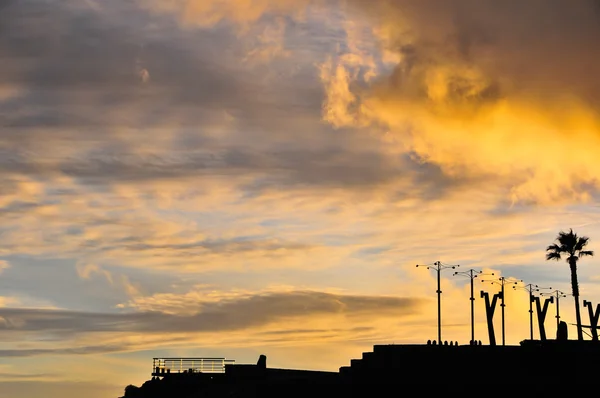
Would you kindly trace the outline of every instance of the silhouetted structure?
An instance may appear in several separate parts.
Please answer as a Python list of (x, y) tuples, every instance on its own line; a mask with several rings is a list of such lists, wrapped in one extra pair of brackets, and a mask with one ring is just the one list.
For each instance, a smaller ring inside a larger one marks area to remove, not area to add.
[(540, 340), (545, 341), (546, 339), (546, 335), (544, 323), (547, 312), (548, 306), (551, 303), (553, 303), (553, 297), (550, 297), (544, 300), (543, 308), (540, 302), (540, 297), (531, 296), (531, 299), (535, 301), (536, 305), (537, 315), (540, 333)]
[[(577, 313), (578, 340), (568, 341), (567, 323), (560, 321), (559, 298), (567, 296), (562, 292), (556, 290), (542, 305), (540, 297), (535, 297), (532, 291), (540, 291), (537, 285), (526, 285), (529, 294), (530, 340), (524, 340), (517, 346), (505, 346), (505, 285), (511, 281), (503, 277), (489, 282), (501, 285), (501, 290), (490, 299), (489, 293), (482, 290), (479, 297), (484, 298), (489, 338), (489, 346), (474, 338), (474, 304), (473, 289), (474, 269), (468, 272), (471, 282), (471, 339), (468, 345), (459, 345), (457, 341), (441, 341), (441, 300), (440, 273), (443, 269), (459, 267), (443, 265), (438, 261), (426, 268), (436, 270), (437, 276), (438, 320), (438, 337), (421, 345), (375, 345), (372, 352), (363, 352), (361, 359), (351, 359), (349, 366), (341, 366), (338, 372), (315, 371), (267, 368), (267, 357), (261, 354), (256, 364), (235, 364), (235, 361), (222, 358), (153, 358), (152, 378), (140, 387), (130, 385), (125, 388), (125, 398), (155, 398), (250, 397), (313, 396), (327, 390), (327, 395), (364, 397), (373, 395), (373, 387), (395, 385), (426, 388), (423, 393), (453, 392), (461, 393), (465, 390), (457, 381), (457, 372), (435, 372), (435, 380), (431, 381), (431, 373), (422, 371), (433, 366), (437, 369), (457, 369), (458, 364), (476, 364), (469, 367), (469, 377), (477, 382), (488, 383), (490, 375), (497, 375), (503, 380), (519, 385), (539, 386), (539, 381), (547, 376), (547, 370), (541, 367), (531, 367), (531, 357), (540, 363), (562, 363), (571, 364), (600, 357), (600, 345), (597, 328), (600, 317), (600, 304), (594, 310), (591, 302), (584, 300), (583, 304), (588, 310), (592, 341), (583, 341), (579, 309), (576, 264), (579, 256), (593, 255), (593, 251), (584, 251), (588, 237), (577, 237), (571, 229), (570, 233), (561, 232), (557, 239), (560, 245), (555, 244), (547, 247), (547, 259), (560, 259), (561, 254), (567, 254)], [(588, 380), (597, 377), (596, 366), (566, 366), (560, 376), (565, 380)], [(544, 324), (549, 304), (556, 298), (557, 340), (547, 340)], [(496, 346), (493, 318), (498, 299), (500, 299), (502, 311), (502, 346)], [(533, 306), (535, 302), (540, 332), (540, 340), (533, 340)]]
[(503, 292), (501, 292), (494, 294), (491, 303), (489, 297), (489, 293), (481, 290), (481, 298), (484, 298), (485, 302), (486, 314), (489, 338), (489, 343), (492, 347), (496, 345), (496, 341), (493, 320), (494, 313), (498, 298), (500, 298), (503, 296)]
[(474, 317), (475, 319), (474, 303), (475, 299), (474, 294), (474, 279), (478, 277), (483, 271), (477, 271), (473, 269), (468, 269), (470, 270), (464, 271), (458, 272), (458, 271), (453, 274), (454, 276), (461, 275), (469, 277), (470, 281), (470, 298), (471, 320), (471, 340), (474, 341), (475, 339), (475, 324)]
[[(516, 284), (519, 282), (512, 280), (510, 280), (504, 277), (500, 277), (495, 280), (482, 280), (482, 282), (488, 281), (492, 284), (497, 284), (501, 286), (501, 291), (499, 297), (501, 301), (500, 307), (501, 305), (501, 317), (502, 339), (502, 345), (505, 346), (505, 287), (506, 283), (511, 283)], [(489, 328), (489, 321), (488, 326)]]
[[(530, 334), (530, 340), (534, 340), (533, 313), (534, 313), (533, 308), (533, 304), (535, 301), (534, 292), (538, 292), (542, 289), (552, 289), (550, 288), (540, 288), (538, 285), (529, 283), (523, 286), (513, 286), (513, 289), (517, 290), (518, 289), (523, 289), (528, 292), (529, 296), (529, 312)], [(538, 322), (539, 320), (539, 310), (538, 312)], [(542, 324), (543, 326), (543, 321)]]
[(436, 271), (437, 279), (437, 291), (436, 289), (437, 297), (437, 309), (438, 331), (438, 342), (441, 346), (442, 342), (441, 323), (441, 286), (440, 275), (442, 270), (451, 268), (452, 270), (461, 265), (447, 265), (443, 264), (439, 261), (435, 261), (432, 265), (417, 265), (415, 267), (424, 266), (428, 269), (432, 269)]
[(153, 371), (152, 376), (159, 377), (163, 377), (167, 374), (176, 373), (225, 373), (225, 365), (234, 364), (235, 360), (230, 360), (223, 358), (199, 358), (183, 357), (181, 358), (153, 358)]
[[(456, 372), (438, 372), (432, 384), (431, 373), (422, 371), (433, 365), (441, 369), (456, 369), (458, 364), (478, 364), (469, 368), (469, 376), (477, 383), (488, 383), (490, 375), (500, 375), (504, 379), (518, 385), (531, 385), (541, 378), (546, 377), (544, 368), (531, 367), (531, 357), (540, 363), (568, 363), (575, 358), (597, 358), (600, 354), (600, 343), (593, 341), (566, 340), (566, 323), (561, 322), (557, 340), (525, 340), (515, 346), (483, 346), (480, 341), (466, 345), (450, 344), (434, 345), (435, 340), (427, 345), (374, 345), (372, 352), (363, 352), (361, 359), (351, 359), (349, 366), (341, 366), (338, 372), (328, 372), (267, 368), (266, 356), (261, 355), (256, 364), (226, 364), (224, 373), (201, 373), (195, 372), (167, 373), (146, 382), (141, 387), (127, 386), (125, 390), (125, 398), (162, 398), (245, 397), (318, 396), (363, 397), (373, 393), (373, 388), (379, 386), (401, 385), (413, 387), (427, 386), (429, 392), (464, 392), (464, 386), (456, 382)], [(568, 366), (561, 370), (561, 379), (566, 380), (596, 377), (597, 370), (595, 366), (581, 367)]]
[(262, 369), (266, 369), (266, 356), (261, 354), (257, 362), (257, 367), (261, 368)]
[(592, 335), (592, 340), (598, 341), (598, 318), (600, 315), (600, 304), (598, 304), (596, 308), (596, 313), (592, 307), (592, 303), (586, 300), (583, 300), (583, 307), (587, 307), (590, 318), (590, 327)]
[(556, 316), (555, 314), (556, 321), (556, 326), (558, 331), (560, 324), (560, 298), (563, 298), (568, 296), (563, 292), (559, 290), (556, 290), (550, 293), (540, 293), (540, 296), (550, 296), (554, 298), (555, 300)]
[(556, 340), (559, 341), (564, 342), (568, 340), (568, 327), (565, 321), (560, 321), (557, 330), (557, 335)]

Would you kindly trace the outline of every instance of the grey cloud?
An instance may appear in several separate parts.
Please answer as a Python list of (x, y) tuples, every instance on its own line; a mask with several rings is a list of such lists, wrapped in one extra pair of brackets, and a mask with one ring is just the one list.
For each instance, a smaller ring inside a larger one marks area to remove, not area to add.
[[(78, 137), (111, 133), (98, 128), (118, 126), (150, 127), (162, 124), (196, 126), (211, 116), (206, 113), (226, 109), (237, 115), (250, 117), (254, 114), (264, 114), (263, 107), (275, 111), (283, 105), (304, 104), (303, 98), (317, 101), (312, 104), (315, 110), (319, 109), (318, 86), (307, 92), (305, 87), (295, 91), (295, 96), (283, 95), (260, 84), (261, 77), (251, 70), (244, 70), (240, 59), (243, 54), (239, 40), (232, 31), (223, 28), (182, 30), (172, 19), (151, 14), (136, 6), (136, 2), (108, 0), (100, 13), (78, 5), (78, 1), (70, 0), (61, 3), (15, 2), (4, 10), (0, 24), (5, 30), (19, 33), (0, 37), (0, 53), (5, 61), (0, 69), (3, 83), (19, 84), (25, 93), (2, 105), (3, 125), (16, 129), (36, 127), (85, 127), (88, 131), (79, 131)], [(138, 74), (140, 67), (150, 72), (150, 84), (141, 84)], [(119, 116), (124, 107), (130, 111), (127, 117)]]
[[(202, 263), (201, 256), (206, 255), (231, 256), (258, 253), (268, 257), (270, 254), (277, 255), (277, 250), (284, 249), (287, 253), (309, 251), (323, 246), (319, 243), (297, 242), (261, 236), (241, 236), (228, 239), (213, 239), (197, 240), (186, 243), (167, 243), (163, 244), (145, 243), (150, 235), (131, 235), (125, 238), (113, 239), (106, 237), (92, 241), (88, 240), (74, 245), (64, 250), (72, 250), (73, 256), (80, 250), (90, 254), (101, 254), (103, 258), (112, 257), (116, 258), (133, 255), (148, 255), (170, 259), (194, 259), (194, 264)], [(102, 222), (111, 225), (119, 225), (119, 220), (106, 220)]]
[[(117, 182), (137, 183), (146, 181), (175, 180), (193, 182), (208, 176), (233, 177), (230, 181), (234, 183), (237, 176), (254, 176), (253, 182), (237, 187), (251, 196), (270, 189), (302, 187), (323, 188), (339, 187), (350, 189), (381, 186), (395, 183), (399, 187), (408, 182), (414, 182), (423, 190), (424, 198), (440, 198), (447, 190), (477, 182), (482, 183), (486, 180), (481, 177), (475, 182), (472, 178), (447, 176), (437, 167), (410, 155), (394, 158), (384, 154), (375, 148), (357, 149), (338, 147), (311, 149), (256, 150), (251, 148), (237, 148), (233, 146), (228, 149), (206, 150), (144, 156), (124, 153), (83, 157), (65, 157), (53, 163), (37, 161), (32, 157), (10, 154), (0, 160), (0, 173), (12, 174), (16, 173), (37, 177), (51, 178), (57, 175), (66, 175), (77, 180), (80, 184), (100, 189)], [(13, 204), (22, 210), (35, 204)], [(8, 212), (14, 209), (3, 209)]]
[[(298, 186), (360, 188), (392, 183), (412, 176), (435, 191), (430, 196), (437, 197), (442, 186), (454, 186), (456, 181), (434, 170), (429, 174), (420, 164), (384, 155), (376, 139), (369, 140), (355, 131), (334, 131), (320, 123), (320, 109), (323, 93), (312, 60), (306, 59), (292, 77), (287, 64), (276, 66), (277, 79), (265, 80), (263, 69), (245, 68), (240, 62), (244, 49), (232, 31), (220, 26), (209, 29), (183, 29), (170, 17), (141, 10), (136, 2), (111, 0), (104, 3), (100, 12), (74, 1), (47, 3), (12, 2), (2, 12), (0, 27), (15, 34), (0, 36), (0, 53), (5, 61), (0, 68), (1, 82), (19, 85), (21, 91), (15, 96), (0, 102), (0, 147), (7, 156), (0, 156), (0, 172), (4, 175), (22, 174), (51, 181), (54, 175), (68, 175), (83, 185), (100, 187), (119, 182), (134, 183), (164, 179), (200, 178), (205, 175), (254, 176), (254, 181), (240, 188), (250, 197), (269, 189)], [(307, 47), (317, 54), (321, 46), (329, 51), (334, 44), (307, 37)], [(145, 157), (135, 155), (139, 142), (155, 145), (155, 154)], [(151, 76), (150, 84), (142, 84), (135, 73), (138, 67), (148, 68)], [(208, 131), (226, 124), (226, 133), (216, 136)], [(223, 111), (233, 118), (233, 125), (227, 125)], [(304, 38), (308, 26), (297, 25)], [(162, 140), (165, 135), (173, 134), (167, 145)]]
[[(74, 1), (61, 3), (16, 3), (5, 12), (0, 23), (6, 30), (20, 32), (19, 35), (4, 35), (0, 41), (0, 50), (13, 68), (2, 74), (5, 83), (19, 84), (27, 91), (19, 103), (7, 104), (25, 106), (30, 112), (4, 113), (3, 125), (14, 127), (30, 127), (34, 125), (49, 127), (86, 127), (127, 122), (108, 117), (122, 106), (134, 106), (145, 111), (140, 116), (150, 118), (151, 114), (159, 115), (171, 106), (181, 106), (184, 101), (207, 107), (237, 98), (241, 88), (235, 75), (227, 74), (217, 66), (218, 62), (227, 62), (225, 54), (216, 54), (220, 49), (214, 44), (223, 37), (205, 34), (196, 36), (193, 44), (203, 51), (202, 57), (195, 57), (182, 43), (191, 45), (189, 36), (166, 21), (151, 18), (126, 2), (109, 1), (105, 9), (112, 13), (100, 13), (77, 10)], [(153, 85), (143, 86), (137, 77), (136, 65), (142, 61), (152, 72)], [(162, 27), (159, 36), (149, 28), (154, 22)]]
[(30, 380), (12, 381), (8, 380), (2, 382), (2, 393), (5, 397), (16, 398), (47, 397), (76, 397), (99, 398), (122, 396), (124, 386), (111, 385), (110, 382), (100, 383), (88, 382), (36, 381)]
[[(143, 263), (149, 260), (157, 267), (166, 270), (175, 271), (180, 266), (189, 267), (193, 265), (197, 271), (206, 266), (211, 267), (215, 265), (215, 258), (229, 260), (239, 264), (253, 258), (257, 263), (272, 258), (288, 258), (324, 248), (326, 245), (313, 239), (297, 239), (275, 238), (268, 234), (240, 234), (227, 238), (213, 237), (199, 238), (200, 231), (187, 228), (175, 237), (175, 242), (159, 242), (165, 238), (161, 231), (161, 223), (157, 221), (140, 220), (126, 216), (97, 214), (93, 212), (80, 214), (76, 225), (63, 221), (61, 217), (43, 217), (43, 229), (52, 228), (53, 232), (39, 237), (35, 242), (23, 241), (19, 236), (29, 233), (27, 228), (21, 229), (18, 223), (24, 213), (36, 208), (23, 203), (0, 208), (0, 219), (4, 221), (4, 236), (3, 249), (5, 254), (20, 254), (36, 258), (42, 256), (60, 259), (85, 258), (89, 261), (111, 266), (130, 266)], [(121, 231), (115, 235), (103, 234), (92, 239), (84, 237), (88, 231), (102, 230), (104, 226)], [(28, 278), (20, 282), (29, 285)]]
[(252, 149), (233, 148), (211, 153), (194, 153), (189, 156), (182, 154), (176, 159), (157, 156), (152, 159), (133, 158), (129, 160), (109, 159), (105, 161), (63, 162), (60, 166), (64, 173), (90, 183), (104, 181), (107, 175), (114, 179), (131, 181), (152, 179), (197, 177), (205, 175), (221, 175), (226, 176), (253, 175), (259, 178), (258, 185), (273, 185), (346, 186), (376, 185), (392, 181), (402, 169), (392, 163), (392, 160), (377, 152), (345, 150), (340, 148), (269, 151), (261, 152)]
[[(0, 324), (0, 330), (27, 332), (60, 333), (125, 332), (158, 333), (181, 332), (200, 332), (236, 330), (267, 324), (274, 321), (292, 317), (325, 314), (344, 314), (348, 316), (365, 317), (388, 314), (400, 317), (419, 312), (423, 300), (414, 298), (339, 295), (317, 292), (296, 291), (288, 293), (276, 293), (265, 295), (258, 295), (214, 303), (204, 303), (197, 314), (185, 316), (172, 315), (156, 312), (112, 313), (90, 313), (74, 311), (0, 308), (0, 318), (5, 319)], [(84, 351), (102, 350), (106, 347), (86, 347)]]
[(143, 243), (134, 243), (123, 247), (123, 249), (131, 251), (166, 250), (172, 251), (191, 256), (196, 256), (198, 251), (204, 251), (212, 253), (225, 254), (229, 253), (236, 254), (261, 250), (274, 251), (279, 249), (292, 250), (309, 250), (314, 247), (307, 244), (278, 241), (241, 239), (237, 240), (206, 241), (183, 244), (166, 245), (154, 245)]
[[(415, 40), (408, 43), (406, 35), (398, 35), (392, 46), (394, 50), (407, 55), (390, 79), (395, 93), (410, 96), (424, 96), (418, 71), (437, 65), (462, 65), (473, 66), (483, 71), (490, 80), (487, 87), (478, 88), (472, 97), (475, 82), (463, 75), (450, 76), (451, 99), (458, 100), (470, 99), (474, 102), (491, 101), (512, 93), (518, 93), (539, 98), (560, 96), (566, 93), (573, 94), (595, 106), (600, 106), (600, 53), (594, 50), (600, 37), (600, 16), (597, 0), (534, 0), (528, 1), (510, 0), (506, 1), (484, 0), (438, 0), (418, 2), (407, 0), (393, 0), (370, 4), (360, 9), (378, 20), (393, 24), (400, 20), (407, 20)], [(356, 0), (356, 4), (367, 5), (361, 0)]]
[(262, 335), (283, 335), (312, 334), (333, 333), (356, 332), (368, 332), (376, 330), (372, 327), (353, 327), (355, 328), (343, 329), (303, 329), (281, 330), (273, 330), (259, 333)]
[(97, 354), (115, 352), (123, 351), (127, 346), (125, 345), (99, 345), (97, 346), (92, 346), (74, 347), (50, 349), (8, 349), (0, 350), (0, 358), (5, 357), (10, 357), (14, 358), (21, 357), (27, 357), (45, 355), (78, 355)]
[(53, 373), (46, 373), (28, 374), (24, 374), (6, 373), (0, 372), (0, 379), (9, 380), (18, 380), (31, 379), (29, 380), (44, 378), (56, 377), (59, 374)]

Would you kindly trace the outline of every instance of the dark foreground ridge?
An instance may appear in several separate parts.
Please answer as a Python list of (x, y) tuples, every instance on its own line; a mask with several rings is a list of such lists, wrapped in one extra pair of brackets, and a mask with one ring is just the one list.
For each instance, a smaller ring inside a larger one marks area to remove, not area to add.
[(150, 398), (161, 397), (184, 398), (222, 397), (353, 396), (369, 396), (393, 388), (411, 395), (407, 389), (418, 388), (425, 392), (464, 392), (467, 385), (496, 385), (500, 388), (519, 385), (562, 388), (566, 384), (572, 386), (580, 385), (582, 390), (597, 378), (599, 369), (597, 362), (600, 357), (600, 343), (596, 341), (556, 340), (524, 340), (517, 346), (460, 345), (375, 345), (372, 352), (364, 352), (361, 359), (353, 359), (349, 366), (342, 366), (338, 372), (296, 370), (267, 368), (266, 356), (261, 356), (257, 364), (227, 364), (223, 373), (203, 373), (199, 372), (167, 373), (155, 376), (140, 387), (128, 386), (125, 390), (124, 398)]

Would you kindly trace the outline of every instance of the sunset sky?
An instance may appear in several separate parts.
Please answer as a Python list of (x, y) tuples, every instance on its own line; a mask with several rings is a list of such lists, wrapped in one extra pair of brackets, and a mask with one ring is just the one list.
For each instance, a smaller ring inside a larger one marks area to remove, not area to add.
[[(571, 293), (568, 264), (545, 261), (545, 249), (562, 229), (590, 237), (589, 250), (600, 250), (600, 2), (591, 0), (0, 0), (0, 397), (101, 398), (121, 396), (126, 384), (140, 385), (150, 377), (153, 356), (222, 357), (252, 364), (264, 353), (269, 367), (337, 370), (377, 344), (422, 343), (437, 337), (435, 272), (414, 266), (438, 261)], [(443, 339), (469, 343), (469, 279), (442, 272)], [(506, 297), (507, 344), (516, 344), (529, 337), (528, 295), (523, 289), (509, 290)], [(579, 262), (581, 299), (600, 303), (600, 258), (588, 257)], [(487, 344), (483, 300), (476, 299), (476, 338)], [(566, 322), (575, 323), (573, 299), (561, 299), (561, 314)], [(550, 307), (546, 324), (549, 337), (555, 337), (555, 306)], [(497, 285), (476, 282), (475, 290), (497, 291)], [(569, 338), (576, 338), (576, 327), (569, 326)], [(587, 309), (582, 307), (583, 322), (589, 324)]]

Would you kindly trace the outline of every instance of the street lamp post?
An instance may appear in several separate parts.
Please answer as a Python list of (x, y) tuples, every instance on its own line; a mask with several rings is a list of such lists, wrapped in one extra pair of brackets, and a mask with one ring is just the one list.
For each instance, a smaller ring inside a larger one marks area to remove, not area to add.
[(421, 265), (417, 264), (416, 267), (425, 267), (428, 269), (432, 269), (436, 271), (437, 277), (437, 309), (438, 331), (438, 344), (442, 345), (441, 328), (441, 281), (440, 275), (442, 270), (450, 268), (454, 269), (460, 266), (458, 265), (449, 265), (443, 264), (439, 261), (437, 261), (432, 264), (428, 265)]
[(560, 320), (559, 303), (559, 299), (562, 298), (567, 297), (567, 294), (559, 290), (555, 290), (555, 291), (548, 293), (540, 293), (541, 296), (550, 296), (555, 298), (556, 300), (556, 316), (557, 331), (559, 330)]
[(454, 276), (459, 275), (467, 276), (470, 280), (470, 291), (471, 313), (471, 343), (475, 342), (474, 311), (474, 300), (475, 302), (474, 293), (474, 280), (478, 275), (482, 273), (482, 271), (475, 271), (474, 269), (470, 269), (466, 271), (458, 271), (453, 273)]
[(494, 280), (482, 280), (482, 282), (489, 282), (492, 284), (497, 284), (501, 286), (501, 313), (502, 341), (502, 345), (505, 346), (505, 288), (505, 283), (512, 283), (516, 285), (518, 282), (504, 277), (500, 277)]
[(550, 289), (552, 288), (540, 288), (538, 285), (529, 283), (523, 286), (513, 286), (513, 289), (521, 288), (529, 293), (529, 304), (530, 336), (530, 340), (534, 340), (533, 315), (533, 304), (534, 300), (533, 291), (538, 292), (542, 289)]

